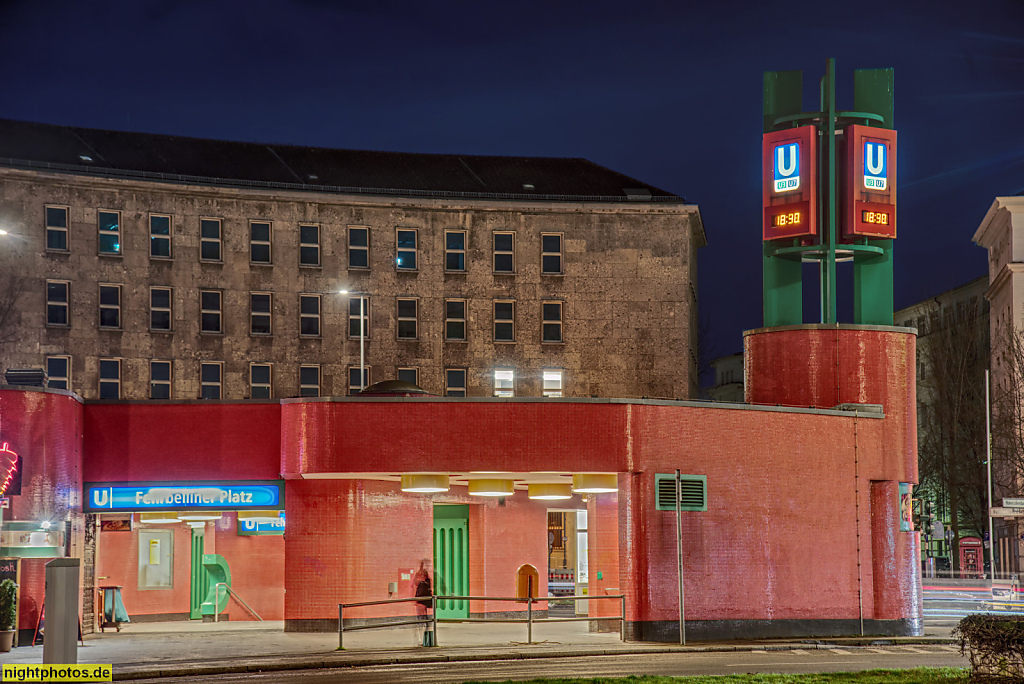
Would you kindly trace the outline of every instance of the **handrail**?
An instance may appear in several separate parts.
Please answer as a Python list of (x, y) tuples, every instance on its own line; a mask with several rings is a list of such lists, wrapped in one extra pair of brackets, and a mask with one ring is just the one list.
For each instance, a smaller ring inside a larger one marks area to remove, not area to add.
[(419, 597), (392, 599), (344, 604), (338, 604), (338, 626), (339, 650), (344, 649), (343, 640), (344, 631), (352, 631), (408, 625), (423, 625), (425, 620), (421, 619), (397, 621), (348, 627), (344, 626), (343, 610), (347, 607), (357, 607), (412, 602), (418, 604), (426, 603), (429, 598), (431, 615), (430, 619), (432, 632), (435, 636), (433, 641), (428, 645), (437, 646), (436, 637), (437, 630), (436, 603), (436, 596)]
[(216, 610), (219, 600), (219, 592), (222, 585), (227, 591), (230, 598), (232, 596), (259, 621), (263, 621), (263, 618), (257, 614), (227, 583), (222, 582), (216, 583), (215, 588), (214, 623), (219, 622), (218, 618), (220, 610)]

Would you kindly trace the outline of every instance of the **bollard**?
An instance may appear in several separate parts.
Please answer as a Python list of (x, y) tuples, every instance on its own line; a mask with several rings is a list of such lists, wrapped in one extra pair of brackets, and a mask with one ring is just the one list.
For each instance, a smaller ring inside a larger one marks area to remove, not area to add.
[(343, 623), (343, 608), (342, 604), (339, 604), (338, 611), (338, 634), (339, 644), (338, 649), (343, 651), (343, 630), (344, 632)]
[(532, 604), (533, 598), (528, 596), (527, 598), (528, 610), (528, 644), (532, 644), (532, 628), (533, 624), (532, 617)]

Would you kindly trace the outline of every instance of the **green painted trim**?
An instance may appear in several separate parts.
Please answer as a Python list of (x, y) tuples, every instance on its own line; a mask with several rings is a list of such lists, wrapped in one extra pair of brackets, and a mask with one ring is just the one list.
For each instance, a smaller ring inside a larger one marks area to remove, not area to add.
[[(681, 481), (686, 482), (694, 482), (698, 481), (702, 483), (703, 497), (703, 506), (692, 506), (682, 505), (678, 508), (683, 511), (690, 511), (707, 512), (707, 506), (708, 495), (707, 486), (707, 476), (703, 475), (696, 475), (680, 474)], [(655, 496), (656, 510), (663, 511), (676, 511), (676, 505), (662, 505), (658, 494), (661, 482), (668, 480), (674, 484), (676, 477), (675, 473), (669, 474), (656, 473), (655, 476)]]
[(32, 558), (63, 557), (63, 547), (0, 547), (0, 556), (5, 557)]
[[(435, 505), (433, 525), (433, 565), (434, 569), (433, 588), (435, 595), (464, 596), (469, 595), (469, 551), (468, 528), (469, 505)], [(470, 605), (468, 600), (438, 600), (436, 612), (438, 618), (468, 618)]]
[(433, 510), (433, 516), (434, 520), (445, 519), (451, 519), (458, 520), (463, 519), (468, 520), (469, 504), (435, 504)]
[(225, 583), (229, 588), (231, 584), (231, 573), (226, 559), (218, 554), (202, 554), (202, 566), (209, 575), (209, 591), (201, 606), (201, 612), (203, 616), (219, 614), (225, 610), (230, 598), (230, 593), (221, 588), (218, 592), (217, 583)]
[[(820, 260), (823, 250), (820, 245), (809, 245), (807, 246), (800, 246), (779, 248), (775, 250), (773, 256), (784, 258), (798, 258), (812, 260)], [(837, 253), (850, 252), (854, 253), (859, 252), (866, 253), (869, 255), (880, 255), (884, 253), (884, 248), (876, 245), (849, 244), (845, 244), (837, 248)], [(820, 255), (815, 258), (815, 254)]]

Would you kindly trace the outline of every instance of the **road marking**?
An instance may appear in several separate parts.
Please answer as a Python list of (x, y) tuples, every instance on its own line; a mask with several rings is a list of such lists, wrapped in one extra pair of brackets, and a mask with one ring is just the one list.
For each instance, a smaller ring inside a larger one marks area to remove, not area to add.
[(864, 650), (866, 651), (875, 653), (880, 654), (891, 654), (891, 652), (880, 648), (865, 648)]
[(791, 649), (789, 652), (793, 654), (805, 655), (809, 655), (809, 652), (805, 650), (799, 649)]
[(837, 648), (828, 648), (829, 653), (844, 655), (855, 655), (852, 652), (845, 650)]
[(898, 646), (899, 649), (904, 652), (908, 652), (918, 654), (927, 654), (929, 651), (924, 651), (911, 646)]

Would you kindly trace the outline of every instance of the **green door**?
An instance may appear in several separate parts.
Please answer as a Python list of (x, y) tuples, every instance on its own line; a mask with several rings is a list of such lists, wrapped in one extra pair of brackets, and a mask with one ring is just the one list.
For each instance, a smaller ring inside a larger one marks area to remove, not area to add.
[[(434, 583), (435, 593), (440, 596), (448, 595), (465, 596), (469, 594), (468, 525), (468, 505), (435, 505), (433, 527)], [(437, 601), (437, 618), (469, 618), (469, 601), (463, 600)]]
[(208, 573), (203, 564), (205, 527), (191, 529), (191, 562), (190, 585), (190, 619), (202, 619), (201, 606), (207, 595), (210, 582)]

